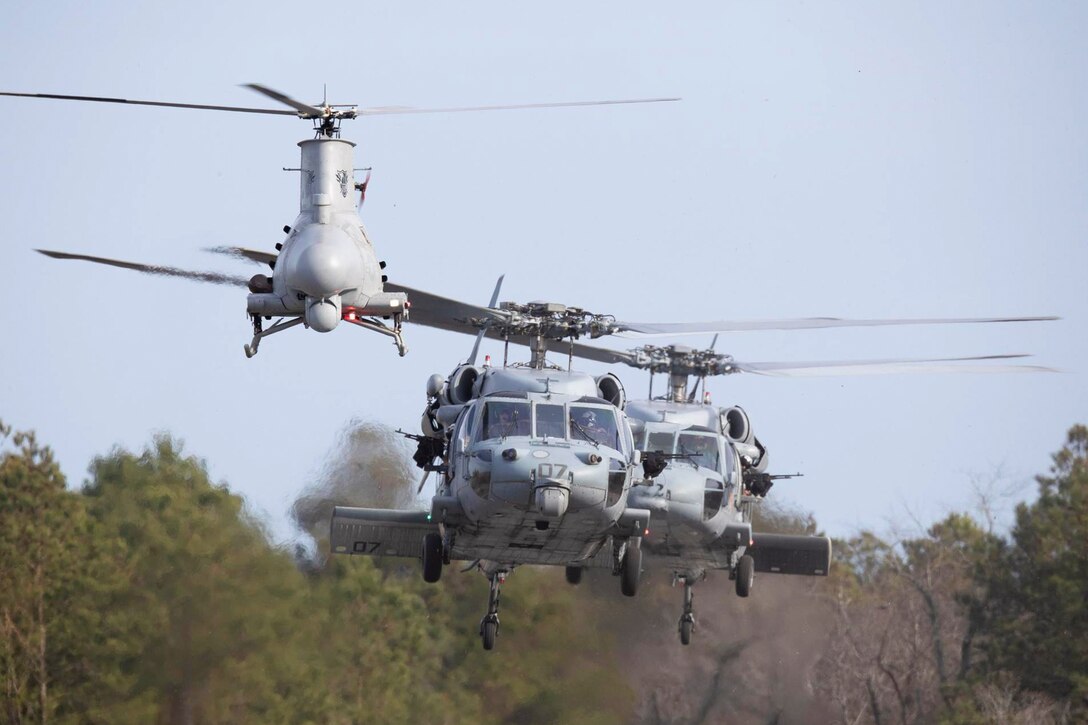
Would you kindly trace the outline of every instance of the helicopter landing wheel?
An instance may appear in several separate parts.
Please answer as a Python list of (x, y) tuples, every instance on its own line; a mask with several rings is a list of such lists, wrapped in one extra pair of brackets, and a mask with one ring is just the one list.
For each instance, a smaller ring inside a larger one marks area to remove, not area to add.
[(684, 586), (684, 607), (682, 615), (679, 622), (679, 633), (681, 644), (686, 646), (690, 644), (692, 633), (695, 627), (695, 623), (693, 611), (693, 591), (691, 578), (680, 578)]
[(692, 614), (685, 614), (681, 619), (679, 623), (679, 635), (681, 644), (686, 646), (690, 644), (693, 630), (694, 630), (694, 619)]
[(422, 557), (423, 575), (424, 581), (430, 583), (438, 582), (441, 577), (443, 564), (443, 543), (441, 535), (437, 533), (431, 533), (424, 536)]
[(481, 623), (481, 628), (480, 633), (484, 650), (490, 651), (494, 648), (498, 630), (498, 618), (494, 615), (488, 615)]
[(488, 651), (493, 650), (498, 633), (499, 623), (498, 611), (501, 592), (501, 587), (505, 580), (506, 572), (500, 571), (492, 573), (489, 577), (490, 587), (488, 605), (488, 610), (480, 624), (480, 635), (482, 639), (483, 648)]
[(748, 597), (750, 593), (754, 578), (754, 560), (750, 555), (746, 554), (738, 561), (736, 572), (736, 592), (739, 597)]
[(640, 548), (634, 548), (629, 545), (626, 550), (621, 565), (620, 577), (621, 579), (621, 591), (623, 595), (630, 597), (636, 596), (640, 581), (642, 553)]
[(583, 571), (583, 567), (567, 566), (565, 569), (565, 577), (567, 582), (572, 585), (578, 585), (582, 579)]

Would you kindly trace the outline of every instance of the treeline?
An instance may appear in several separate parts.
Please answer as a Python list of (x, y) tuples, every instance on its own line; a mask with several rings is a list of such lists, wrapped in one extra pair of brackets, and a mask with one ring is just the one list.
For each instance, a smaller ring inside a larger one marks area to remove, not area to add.
[[(650, 569), (638, 598), (626, 599), (606, 572), (569, 588), (558, 570), (519, 568), (504, 588), (502, 631), (496, 652), (483, 653), (475, 629), (487, 601), (484, 577), (450, 568), (439, 585), (423, 585), (415, 561), (324, 558), (321, 547), (332, 503), (402, 505), (414, 496), (414, 475), (403, 449), (380, 426), (353, 426), (319, 482), (296, 501), (295, 518), (319, 543), (291, 550), (275, 546), (238, 496), (209, 480), (205, 465), (165, 436), (138, 454), (118, 449), (94, 461), (82, 491), (69, 489), (49, 450), (32, 435), (0, 427), (0, 717), (9, 723), (562, 723), (862, 722), (885, 723), (1081, 722), (1088, 711), (1088, 427), (1074, 427), (1032, 504), (1020, 504), (1011, 534), (1000, 536), (967, 515), (955, 514), (913, 537), (895, 541), (869, 533), (837, 543), (832, 577), (824, 579), (760, 576), (751, 599), (739, 600), (720, 571), (696, 587), (697, 630), (690, 648), (677, 641), (680, 594), (666, 572)], [(815, 532), (811, 517), (765, 508), (761, 528)]]

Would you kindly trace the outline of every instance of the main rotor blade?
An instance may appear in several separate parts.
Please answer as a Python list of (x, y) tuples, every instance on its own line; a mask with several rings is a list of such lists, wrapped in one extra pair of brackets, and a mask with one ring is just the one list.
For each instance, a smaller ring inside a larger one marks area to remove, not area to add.
[(242, 86), (255, 91), (286, 105), (296, 109), (299, 115), (306, 117), (315, 117), (319, 118), (325, 115), (323, 110), (308, 104), (304, 104), (282, 93), (262, 85), (253, 83), (249, 83)]
[[(636, 366), (637, 357), (633, 352), (616, 350), (579, 343), (573, 343), (573, 356), (610, 364), (619, 363)], [(557, 345), (557, 350), (562, 351)]]
[(1053, 368), (1029, 365), (965, 365), (957, 363), (1013, 359), (1029, 357), (1023, 354), (993, 355), (945, 358), (908, 358), (855, 361), (764, 362), (747, 363), (735, 361), (729, 364), (738, 371), (770, 376), (789, 377), (919, 373), (996, 373), (1019, 372), (1059, 372)]
[[(474, 335), (479, 333), (480, 329), (472, 320), (504, 319), (505, 315), (500, 311), (454, 300), (387, 281), (384, 285), (385, 291), (406, 293), (411, 306), (408, 318), (408, 322), (450, 331)], [(491, 330), (487, 330), (489, 337), (501, 338)]]
[(80, 260), (137, 271), (141, 273), (189, 279), (216, 284), (247, 287), (249, 281), (241, 277), (213, 272), (192, 271), (168, 266), (142, 264), (100, 257), (48, 250), (36, 249), (39, 253), (55, 259)]
[[(488, 325), (485, 322), (485, 326), (478, 333), (470, 355), (467, 361), (467, 365), (474, 365), (477, 357), (480, 345), (486, 334)], [(501, 275), (498, 279), (488, 306), (490, 308), (495, 308), (505, 275)]]
[(632, 104), (670, 102), (683, 100), (678, 97), (670, 98), (628, 99), (522, 104), (477, 106), (468, 107), (417, 108), (407, 107), (375, 107), (359, 109), (358, 116), (446, 113), (503, 110), (534, 109)]
[(215, 247), (206, 247), (203, 251), (229, 256), (238, 259), (255, 262), (261, 264), (269, 264), (275, 261), (279, 256), (275, 253), (234, 246), (217, 246)]
[(248, 113), (296, 116), (295, 112), (285, 110), (199, 104), (152, 101), (116, 98), (73, 95), (0, 92), (0, 96), (36, 98), (135, 105), (221, 111)]
[(1024, 316), (1018, 317), (969, 318), (844, 319), (840, 318), (806, 318), (771, 320), (725, 321), (698, 323), (659, 323), (617, 322), (621, 336), (632, 338), (651, 336), (684, 335), (711, 332), (728, 332), (743, 331), (813, 329), (843, 327), (915, 325), (1050, 321), (1060, 319), (1054, 316)]

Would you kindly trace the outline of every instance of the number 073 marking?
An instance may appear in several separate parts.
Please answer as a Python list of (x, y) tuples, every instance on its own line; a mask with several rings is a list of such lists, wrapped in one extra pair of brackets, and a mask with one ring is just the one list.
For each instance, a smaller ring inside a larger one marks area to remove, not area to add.
[(380, 542), (356, 541), (353, 546), (353, 553), (360, 554), (372, 554), (376, 553), (380, 546)]

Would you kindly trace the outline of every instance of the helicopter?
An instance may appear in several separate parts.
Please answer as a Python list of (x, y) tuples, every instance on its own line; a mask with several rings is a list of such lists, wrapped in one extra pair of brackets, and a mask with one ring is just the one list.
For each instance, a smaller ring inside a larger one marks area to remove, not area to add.
[[(298, 142), (302, 157), (298, 168), (284, 170), (300, 173), (300, 209), (293, 223), (282, 227), (286, 237), (275, 245), (276, 255), (237, 247), (216, 247), (209, 250), (267, 263), (273, 274), (255, 274), (247, 281), (213, 272), (193, 273), (173, 268), (49, 250), (37, 250), (48, 257), (96, 262), (150, 273), (230, 284), (243, 281), (249, 292), (246, 309), (253, 328), (252, 340), (243, 347), (248, 359), (257, 354), (261, 339), (299, 325), (325, 334), (344, 322), (391, 337), (401, 357), (407, 352), (401, 326), (409, 313), (410, 302), (404, 292), (384, 290), (386, 262), (379, 260), (358, 214), (370, 177), (355, 182), (354, 143), (340, 137), (341, 121), (365, 116), (609, 105), (676, 101), (680, 98), (633, 99), (441, 108), (382, 107), (378, 108), (322, 104), (307, 104), (266, 86), (252, 83), (244, 86), (291, 109), (276, 109), (168, 102), (74, 95), (0, 92), (2, 96), (134, 105), (272, 115), (284, 115), (312, 121), (315, 137)], [(274, 318), (279, 319), (265, 330), (263, 322)], [(360, 196), (358, 206), (352, 197), (357, 190)]]
[[(604, 568), (619, 576), (622, 594), (635, 597), (640, 582), (643, 542), (655, 541), (652, 530), (670, 509), (649, 492), (666, 456), (688, 458), (697, 479), (697, 490), (689, 491), (687, 477), (676, 474), (656, 488), (676, 492), (675, 515), (687, 516), (686, 497), (694, 496), (696, 531), (669, 539), (664, 552), (684, 561), (685, 613), (680, 632), (688, 642), (694, 625), (690, 585), (708, 564), (731, 570), (740, 596), (748, 596), (755, 570), (803, 574), (826, 574), (831, 560), (829, 539), (752, 533), (751, 503), (761, 481), (766, 494), (765, 449), (753, 438), (742, 410), (733, 408), (726, 416), (737, 439), (729, 442), (729, 464), (721, 463), (725, 452), (717, 411), (703, 410), (697, 438), (713, 445), (716, 461), (697, 451), (674, 453), (677, 429), (691, 427), (692, 415), (669, 418), (654, 411), (655, 404), (628, 403), (622, 382), (610, 372), (597, 377), (572, 370), (573, 357), (609, 362), (625, 361), (625, 354), (574, 341), (627, 332), (645, 335), (688, 333), (728, 328), (909, 324), (921, 320), (834, 320), (830, 318), (756, 322), (632, 323), (556, 303), (504, 303), (496, 307), (501, 278), (486, 308), (408, 289), (418, 308), (413, 323), (477, 335), (470, 356), (447, 377), (431, 375), (419, 434), (405, 434), (418, 442), (414, 460), (424, 472), (420, 493), (431, 472), (441, 474), (428, 511), (335, 507), (329, 541), (334, 554), (420, 558), (425, 582), (438, 582), (444, 565), (467, 560), (490, 580), (489, 604), (479, 630), (485, 650), (495, 647), (501, 586), (517, 565), (532, 564), (564, 566), (568, 582), (577, 583), (586, 568)], [(483, 337), (505, 341), (502, 367), (475, 364)], [(546, 361), (549, 343), (568, 340), (566, 369)], [(686, 378), (674, 364), (671, 379), (674, 400), (686, 400)], [(509, 343), (528, 345), (532, 356), (527, 363), (509, 363)], [(667, 453), (659, 435), (647, 438), (662, 420), (670, 438)], [(956, 322), (988, 322), (1045, 318), (982, 318)], [(1002, 359), (1009, 356), (982, 356), (968, 360)]]
[(522, 306), (516, 316), (494, 315), (498, 284), (488, 308), (467, 309), (461, 302), (436, 308), (426, 304), (424, 318), (437, 326), (458, 324), (450, 312), (483, 315), (484, 329), (509, 337), (532, 336), (533, 358), (526, 364), (475, 365), (483, 329), (466, 363), (457, 366), (448, 378), (433, 374), (427, 383), (428, 404), (423, 416), (422, 435), (405, 434), (418, 441), (415, 461), (425, 471), (420, 491), (432, 471), (441, 475), (429, 511), (396, 511), (338, 506), (334, 509), (330, 539), (331, 553), (421, 558), (423, 579), (431, 584), (440, 580), (443, 566), (456, 560), (467, 561), (489, 579), (488, 608), (478, 627), (484, 649), (493, 650), (498, 633), (501, 586), (517, 566), (528, 564), (565, 566), (578, 561), (612, 569), (625, 596), (636, 596), (642, 569), (641, 542), (651, 511), (630, 507), (627, 498), (639, 459), (623, 409), (623, 386), (612, 373), (596, 377), (546, 362), (547, 342), (580, 334), (598, 322), (579, 311), (552, 304)]
[[(692, 585), (706, 578), (708, 569), (724, 569), (734, 581), (737, 596), (749, 597), (756, 572), (827, 577), (831, 560), (831, 541), (828, 537), (766, 533), (752, 531), (753, 510), (764, 500), (776, 480), (797, 478), (803, 474), (768, 474), (768, 448), (756, 437), (748, 415), (741, 406), (714, 407), (705, 386), (706, 377), (744, 373), (780, 376), (849, 373), (958, 372), (1049, 372), (1050, 368), (1028, 365), (996, 364), (976, 365), (982, 358), (908, 359), (782, 363), (746, 363), (714, 351), (717, 338), (705, 351), (679, 345), (642, 347), (624, 352), (578, 345), (572, 354), (650, 371), (650, 387), (648, 399), (628, 402), (626, 409), (643, 463), (643, 474), (634, 483), (628, 497), (629, 505), (653, 512), (644, 545), (648, 558), (672, 568), (674, 582), (683, 585), (683, 609), (678, 624), (679, 642), (689, 645), (696, 627)], [(664, 395), (653, 396), (653, 375), (666, 373), (669, 384)], [(567, 568), (567, 581), (577, 585), (582, 572)], [(1005, 360), (1020, 356), (985, 356)]]

